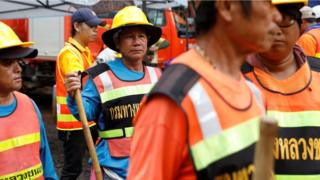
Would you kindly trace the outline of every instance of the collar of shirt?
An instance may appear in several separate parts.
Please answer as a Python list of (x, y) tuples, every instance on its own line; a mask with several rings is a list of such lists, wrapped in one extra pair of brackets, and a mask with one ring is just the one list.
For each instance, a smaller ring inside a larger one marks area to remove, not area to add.
[[(302, 48), (297, 45), (294, 45), (293, 47), (293, 51), (295, 59), (297, 63), (299, 69), (307, 60), (307, 58), (302, 49)], [(247, 62), (251, 65), (257, 67), (261, 69), (263, 69), (268, 72), (268, 71), (257, 57), (256, 54), (252, 54), (247, 57)]]
[(68, 41), (68, 43), (72, 44), (73, 45), (82, 53), (89, 54), (90, 51), (88, 47), (83, 47), (79, 42), (74, 39), (70, 37)]

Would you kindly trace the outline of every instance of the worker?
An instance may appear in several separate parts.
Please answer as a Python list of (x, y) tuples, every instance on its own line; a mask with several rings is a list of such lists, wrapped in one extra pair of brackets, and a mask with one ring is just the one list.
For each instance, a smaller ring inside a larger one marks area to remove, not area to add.
[[(87, 70), (83, 79), (81, 95), (83, 99), (84, 107), (87, 116), (89, 120), (98, 119), (99, 138), (101, 139), (96, 146), (96, 150), (100, 165), (105, 179), (125, 179), (127, 175), (127, 171), (130, 151), (131, 138), (133, 130), (132, 123), (132, 119), (135, 115), (139, 107), (140, 101), (143, 95), (149, 92), (149, 91), (157, 81), (161, 73), (159, 68), (149, 66), (142, 64), (148, 48), (158, 41), (161, 35), (161, 28), (155, 26), (149, 23), (143, 11), (135, 6), (127, 6), (119, 11), (114, 17), (111, 29), (103, 33), (102, 38), (107, 47), (122, 54), (122, 59), (107, 62), (93, 67)], [(66, 76), (65, 86), (69, 93), (68, 99), (68, 104), (73, 115), (79, 116), (74, 97), (74, 90), (81, 88), (80, 79), (77, 72), (71, 73)], [(93, 172), (91, 179), (95, 179)]]
[(120, 53), (113, 50), (109, 48), (104, 45), (104, 49), (99, 53), (96, 59), (96, 63), (98, 64), (101, 63), (105, 63), (109, 61), (112, 61), (117, 59), (121, 59), (122, 57), (122, 55)]
[(98, 55), (96, 59), (96, 63), (106, 63), (106, 62), (115, 60), (117, 57), (120, 58), (121, 58), (121, 55), (115, 51), (107, 47), (105, 47)]
[(134, 120), (134, 130), (128, 179), (222, 179), (249, 179), (253, 172), (253, 156), (255, 143), (258, 139), (258, 121), (264, 110), (261, 103), (263, 98), (256, 87), (244, 78), (239, 69), (248, 54), (269, 49), (273, 41), (273, 34), (276, 27), (276, 22), (281, 20), (281, 15), (269, 1), (250, 1), (221, 0), (217, 1), (201, 1), (197, 9), (195, 22), (197, 37), (197, 46), (177, 57), (165, 71), (159, 81), (144, 100)]
[[(82, 173), (82, 163), (84, 156), (86, 146), (82, 129), (82, 123), (76, 120), (76, 118), (71, 114), (66, 101), (67, 92), (64, 86), (64, 79), (66, 74), (75, 71), (83, 71), (89, 68), (93, 64), (93, 60), (90, 49), (88, 48), (88, 44), (96, 40), (97, 36), (97, 27), (105, 25), (105, 21), (99, 19), (91, 9), (85, 8), (81, 8), (74, 12), (71, 18), (72, 23), (71, 28), (71, 36), (59, 53), (57, 57), (56, 68), (56, 89), (57, 111), (57, 121), (58, 137), (63, 143), (64, 163), (60, 178), (62, 180), (76, 179)], [(98, 136), (96, 131), (94, 122), (90, 122), (89, 124), (94, 140)]]
[(315, 5), (317, 6), (313, 6), (312, 9), (316, 16), (316, 21), (318, 25), (317, 28), (319, 28), (320, 18), (320, 5)]
[(314, 13), (312, 8), (308, 6), (304, 6), (300, 9), (301, 15), (302, 13), (301, 20), (302, 18), (301, 30), (301, 34), (308, 31), (312, 28), (312, 26), (316, 24), (316, 14)]
[(278, 24), (279, 28), (276, 34), (274, 43), (269, 51), (250, 56), (248, 60), (251, 66), (246, 67), (245, 75), (257, 85), (266, 98), (265, 105), (268, 115), (273, 116), (278, 120), (279, 128), (279, 136), (275, 139), (274, 150), (276, 179), (320, 179), (320, 170), (317, 165), (320, 158), (319, 149), (320, 127), (320, 99), (318, 98), (320, 93), (320, 75), (318, 62), (313, 60), (308, 62), (306, 57), (301, 48), (294, 44), (299, 37), (301, 22), (301, 15), (298, 9), (303, 5), (305, 0), (293, 0), (285, 2), (284, 0), (276, 0), (279, 4), (277, 6), (284, 19)]
[(297, 44), (303, 49), (305, 54), (308, 56), (320, 58), (320, 43), (319, 45), (320, 39), (320, 5), (316, 6), (315, 5), (312, 9), (315, 14), (316, 18), (316, 23), (307, 28), (305, 34), (304, 32), (298, 40), (297, 39)]
[(147, 52), (146, 59), (145, 61), (153, 64), (158, 64), (159, 67), (164, 68), (164, 64), (163, 63), (159, 63), (158, 60), (158, 52), (159, 50), (167, 48), (169, 45), (169, 41), (168, 41), (164, 38), (161, 37), (156, 43), (149, 48)]
[(35, 43), (31, 42), (22, 42), (12, 29), (1, 21), (0, 23), (0, 108), (0, 179), (37, 179), (56, 180), (58, 179), (54, 168), (54, 164), (51, 155), (50, 148), (48, 143), (44, 126), (40, 111), (34, 101), (24, 94), (17, 91), (22, 87), (21, 68), (19, 62), (25, 58), (32, 58), (36, 57), (38, 52), (37, 50), (29, 47)]

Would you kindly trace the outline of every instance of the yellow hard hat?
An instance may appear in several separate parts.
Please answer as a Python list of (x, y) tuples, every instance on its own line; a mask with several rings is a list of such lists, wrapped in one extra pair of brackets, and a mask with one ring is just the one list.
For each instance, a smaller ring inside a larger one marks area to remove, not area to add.
[(34, 44), (34, 42), (22, 42), (16, 34), (9, 26), (4, 23), (0, 21), (0, 49), (2, 49), (16, 46), (27, 47), (28, 47)]
[(308, 0), (272, 0), (272, 4), (276, 5), (283, 4), (298, 3), (304, 3), (306, 6), (308, 2)]
[(111, 29), (103, 33), (102, 38), (104, 43), (110, 48), (116, 51), (120, 51), (116, 48), (116, 46), (114, 42), (114, 34), (118, 32), (120, 30), (124, 28), (133, 27), (141, 27), (145, 29), (148, 37), (148, 46), (150, 46), (157, 42), (159, 38), (160, 38), (162, 33), (161, 28), (155, 26), (149, 22), (146, 16), (143, 11), (139, 8), (135, 6), (127, 6), (119, 11), (114, 17)]
[(29, 58), (36, 57), (38, 52), (37, 49), (29, 48), (32, 44), (33, 46), (34, 42), (22, 42), (16, 34), (9, 26), (4, 23), (0, 21), (0, 59), (10, 59)]

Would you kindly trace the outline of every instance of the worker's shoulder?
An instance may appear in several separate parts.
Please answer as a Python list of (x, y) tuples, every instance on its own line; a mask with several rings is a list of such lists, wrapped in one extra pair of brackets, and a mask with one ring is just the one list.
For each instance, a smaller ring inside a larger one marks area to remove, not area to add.
[(13, 92), (15, 97), (16, 97), (17, 101), (22, 101), (32, 104), (34, 106), (36, 106), (35, 102), (27, 95), (23, 93), (18, 91), (15, 91)]
[(160, 79), (153, 89), (151, 91), (148, 96), (149, 97), (150, 97), (157, 94), (162, 94), (167, 96), (178, 104), (180, 105), (182, 101), (188, 92), (198, 80), (201, 76), (195, 71), (186, 65), (178, 63), (176, 64), (170, 65), (165, 71)]
[(102, 73), (107, 71), (110, 70), (110, 66), (106, 63), (102, 63), (91, 67), (82, 73), (82, 76), (84, 76), (88, 75), (92, 78), (94, 78), (101, 74)]
[(309, 65), (309, 67), (310, 67), (312, 71), (319, 72), (320, 72), (320, 58), (318, 58), (309, 56), (307, 57), (307, 61)]
[(298, 41), (298, 42), (302, 40), (310, 40), (315, 39), (315, 40), (320, 38), (320, 29), (313, 29), (311, 30), (306, 32), (301, 35)]

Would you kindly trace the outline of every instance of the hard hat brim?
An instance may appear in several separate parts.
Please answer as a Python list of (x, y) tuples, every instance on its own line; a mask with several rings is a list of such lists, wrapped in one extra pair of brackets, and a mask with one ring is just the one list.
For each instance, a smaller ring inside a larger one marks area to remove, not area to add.
[(117, 48), (113, 39), (114, 34), (120, 30), (125, 28), (138, 27), (144, 28), (148, 37), (148, 48), (159, 40), (162, 34), (162, 30), (159, 27), (147, 24), (128, 24), (130, 25), (126, 25), (115, 28), (107, 31), (102, 34), (102, 39), (105, 45), (109, 47), (111, 49), (115, 51), (119, 52), (119, 49)]
[(0, 49), (0, 60), (3, 59), (10, 59), (15, 60), (13, 59), (29, 58), (33, 58), (37, 56), (38, 54), (38, 50), (33, 48), (17, 46), (18, 47), (14, 46), (16, 47), (12, 47)]
[(15, 47), (28, 47), (33, 45), (35, 43), (33, 42), (19, 42), (21, 43), (11, 44), (6, 46), (2, 46), (0, 49), (1, 50), (6, 48)]
[(304, 3), (302, 4), (307, 5), (307, 0), (272, 0), (272, 4), (275, 5), (285, 4), (298, 3)]

